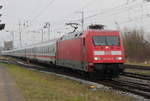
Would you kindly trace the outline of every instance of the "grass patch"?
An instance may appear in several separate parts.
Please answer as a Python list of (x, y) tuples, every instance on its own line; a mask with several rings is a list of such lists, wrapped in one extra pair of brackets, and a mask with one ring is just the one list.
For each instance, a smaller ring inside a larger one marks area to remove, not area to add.
[(86, 86), (77, 82), (70, 80), (61, 78), (56, 76), (43, 73), (39, 73), (38, 71), (34, 71), (19, 67), (20, 66), (9, 64), (1, 64), (8, 68), (9, 71), (13, 77), (16, 82), (18, 86), (22, 92), (26, 100), (27, 101), (136, 101), (138, 100), (124, 95), (117, 94), (116, 92), (103, 90), (92, 91)]

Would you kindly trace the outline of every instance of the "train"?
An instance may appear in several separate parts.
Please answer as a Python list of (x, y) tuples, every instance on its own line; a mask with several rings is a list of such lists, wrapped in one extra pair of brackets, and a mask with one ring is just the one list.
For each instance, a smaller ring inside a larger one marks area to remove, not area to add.
[(124, 69), (123, 65), (125, 61), (125, 56), (122, 37), (120, 32), (116, 30), (110, 30), (94, 29), (90, 29), (90, 28), (84, 31), (69, 33), (57, 39), (52, 40), (45, 42), (28, 46), (23, 48), (10, 50), (1, 52), (3, 55), (26, 59), (27, 60), (33, 60), (37, 62), (41, 62), (47, 64), (51, 64), (55, 65), (62, 67), (68, 68), (77, 71), (75, 70), (90, 74), (99, 74), (99, 77), (106, 77), (108, 76), (112, 78), (117, 77), (122, 73)]

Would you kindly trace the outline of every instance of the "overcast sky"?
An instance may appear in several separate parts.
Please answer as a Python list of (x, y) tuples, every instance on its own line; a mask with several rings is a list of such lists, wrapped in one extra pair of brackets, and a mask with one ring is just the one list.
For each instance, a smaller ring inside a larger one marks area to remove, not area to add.
[[(80, 18), (80, 14), (76, 13), (82, 10), (86, 11), (85, 12), (85, 15), (91, 15), (97, 12), (99, 12), (103, 10), (104, 9), (111, 8), (124, 3), (125, 0), (86, 0), (42, 0), (42, 3), (41, 0), (3, 0), (6, 1), (2, 3), (4, 3), (4, 7), (2, 11), (3, 11), (5, 16), (4, 17), (3, 15), (4, 21), (9, 23), (10, 24), (6, 26), (12, 27), (12, 25), (18, 23), (20, 19), (21, 20), (28, 20), (32, 21), (33, 20), (38, 20), (38, 22), (44, 22), (48, 21), (52, 23), (60, 23), (64, 21), (64, 19), (71, 20), (78, 19)], [(34, 21), (35, 24), (36, 21)]]
[[(95, 23), (99, 23), (107, 25), (109, 29), (123, 28), (124, 26), (128, 26), (132, 28), (135, 27), (140, 27), (142, 24), (145, 28), (145, 26), (148, 25), (148, 21), (150, 21), (148, 17), (149, 11), (149, 3), (144, 3), (143, 9), (143, 13), (142, 12), (142, 0), (2, 0), (0, 1), (3, 6), (3, 7), (0, 12), (1, 12), (3, 16), (1, 18), (4, 23), (6, 23), (6, 30), (0, 33), (0, 45), (4, 44), (1, 42), (8, 40), (12, 40), (12, 37), (10, 33), (5, 31), (14, 31), (15, 33), (15, 44), (16, 48), (19, 42), (19, 35), (18, 30), (19, 22), (21, 23), (22, 35), (23, 44), (27, 44), (26, 45), (38, 42), (41, 40), (41, 34), (39, 33), (33, 33), (31, 32), (36, 31), (40, 32), (45, 22), (50, 22), (51, 24), (51, 38), (53, 38), (57, 36), (57, 32), (63, 32), (65, 23), (74, 20), (72, 21), (79, 23), (81, 22), (77, 20), (81, 18), (81, 13), (78, 12), (84, 11), (84, 15), (89, 17), (89, 18), (85, 18), (85, 29), (87, 25)], [(44, 37), (46, 41), (47, 39), (47, 31), (45, 28), (45, 32)], [(25, 22), (26, 26), (22, 26)], [(141, 16), (143, 14), (143, 15), (143, 21)], [(96, 16), (92, 16), (95, 15), (96, 13)]]

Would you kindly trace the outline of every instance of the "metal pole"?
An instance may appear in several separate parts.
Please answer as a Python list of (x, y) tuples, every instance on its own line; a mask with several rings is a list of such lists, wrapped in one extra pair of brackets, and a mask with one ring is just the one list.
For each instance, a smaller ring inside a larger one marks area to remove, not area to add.
[(12, 40), (14, 43), (14, 32), (13, 31), (11, 32), (12, 36)]
[(22, 42), (21, 35), (21, 31), (20, 33), (20, 47), (22, 47)]
[(14, 32), (12, 30), (11, 35), (12, 33), (12, 38), (13, 48), (14, 46)]
[(22, 46), (22, 36), (21, 27), (21, 23), (19, 21), (19, 28), (20, 40), (20, 49)]
[(48, 40), (50, 40), (50, 23), (47, 23), (48, 27)]
[(41, 42), (43, 42), (43, 36), (44, 32), (42, 28), (42, 32), (41, 36), (42, 34), (41, 38)]
[(84, 11), (81, 12), (82, 16), (82, 21), (81, 19), (82, 27), (82, 31), (84, 31)]

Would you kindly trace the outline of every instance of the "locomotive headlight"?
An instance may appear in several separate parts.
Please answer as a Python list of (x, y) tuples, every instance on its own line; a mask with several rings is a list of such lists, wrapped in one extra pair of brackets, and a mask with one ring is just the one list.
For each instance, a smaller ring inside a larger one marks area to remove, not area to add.
[(102, 59), (99, 57), (94, 57), (94, 61), (95, 59), (96, 61)]
[(123, 60), (123, 58), (121, 57), (116, 57), (116, 60)]

